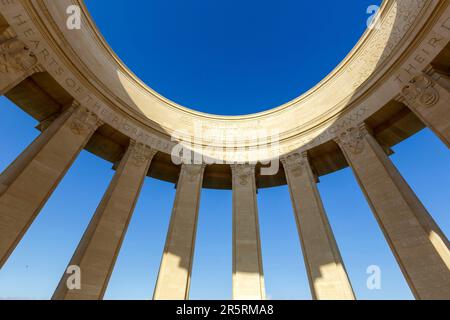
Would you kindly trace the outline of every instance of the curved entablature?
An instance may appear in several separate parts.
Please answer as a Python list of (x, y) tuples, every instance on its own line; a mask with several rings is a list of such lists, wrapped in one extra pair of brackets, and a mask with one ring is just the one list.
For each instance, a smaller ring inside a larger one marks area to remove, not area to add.
[[(17, 53), (30, 58), (23, 59), (23, 71), (13, 71), (5, 89), (0, 83), (0, 91), (11, 99), (41, 123), (39, 127), (42, 131), (63, 109), (74, 101), (96, 115), (104, 123), (85, 148), (110, 162), (117, 163), (131, 139), (158, 151), (149, 172), (149, 176), (176, 183), (180, 170), (179, 161), (174, 156), (190, 154), (195, 151), (195, 160), (208, 164), (205, 171), (204, 188), (231, 188), (231, 171), (229, 163), (256, 162), (257, 184), (258, 188), (287, 184), (280, 159), (291, 153), (309, 152), (315, 174), (319, 176), (338, 170), (348, 165), (335, 140), (350, 127), (367, 122), (386, 150), (426, 126), (432, 128), (445, 143), (446, 137), (426, 117), (413, 110), (408, 99), (417, 95), (417, 89), (426, 97), (429, 89), (419, 88), (442, 79), (431, 64), (437, 60), (444, 60), (442, 69), (446, 69), (447, 44), (450, 37), (449, 23), (450, 9), (446, 2), (431, 0), (383, 1), (375, 28), (368, 29), (355, 47), (334, 71), (316, 86), (297, 99), (277, 108), (253, 115), (230, 117), (205, 114), (178, 105), (157, 94), (136, 77), (121, 61), (107, 44), (96, 27), (82, 1), (71, 0), (47, 1), (19, 1), (1, 3), (0, 32), (3, 52), (11, 52), (25, 47), (25, 51)], [(67, 27), (67, 8), (74, 4), (80, 8), (82, 19), (81, 29), (71, 30)], [(276, 172), (262, 175), (261, 168), (267, 165), (269, 159)], [(426, 78), (410, 84), (418, 75)]]
[[(380, 24), (367, 32), (346, 59), (324, 80), (304, 95), (281, 107), (258, 114), (238, 117), (224, 117), (204, 114), (178, 106), (155, 93), (131, 73), (109, 48), (91, 20), (82, 2), (73, 0), (2, 0), (0, 4), (0, 96), (5, 96), (39, 122), (40, 135), (0, 174), (0, 268), (4, 265), (83, 149), (114, 163), (115, 173), (69, 264), (83, 271), (79, 288), (69, 287), (69, 272), (64, 272), (52, 299), (103, 299), (146, 175), (176, 183), (176, 192), (171, 220), (153, 299), (188, 299), (192, 270), (201, 191), (205, 188), (232, 189), (233, 233), (233, 298), (239, 300), (266, 299), (258, 216), (257, 189), (287, 183), (301, 242), (312, 298), (321, 300), (356, 299), (317, 186), (319, 176), (350, 166), (415, 298), (433, 300), (450, 300), (450, 246), (446, 236), (390, 159), (390, 148), (426, 126), (450, 148), (450, 1), (410, 0), (385, 1), (380, 12)], [(77, 31), (66, 28), (67, 8), (74, 3), (83, 15), (83, 27)], [(194, 163), (181, 161), (180, 156), (198, 150)], [(271, 167), (265, 166), (265, 159), (271, 159)]]
[[(433, 27), (433, 23), (446, 8), (440, 1), (413, 0), (399, 1), (384, 1), (379, 14), (379, 23), (365, 33), (354, 49), (334, 71), (316, 86), (300, 97), (275, 109), (252, 115), (232, 117), (218, 116), (201, 113), (180, 106), (157, 94), (136, 77), (118, 58), (106, 43), (92, 21), (83, 2), (71, 0), (55, 1), (23, 1), (3, 5), (6, 18), (19, 38), (34, 52), (41, 66), (65, 89), (79, 102), (98, 114), (103, 121), (133, 139), (170, 154), (174, 146), (179, 142), (199, 153), (220, 161), (261, 161), (274, 158), (299, 149), (306, 150), (318, 144), (334, 138), (343, 125), (356, 118), (360, 122), (380, 108), (380, 96), (385, 100), (394, 98), (400, 90), (395, 80), (409, 53), (416, 48)], [(83, 23), (81, 30), (67, 30), (65, 10), (72, 4), (82, 7)], [(256, 132), (254, 128), (265, 129)]]

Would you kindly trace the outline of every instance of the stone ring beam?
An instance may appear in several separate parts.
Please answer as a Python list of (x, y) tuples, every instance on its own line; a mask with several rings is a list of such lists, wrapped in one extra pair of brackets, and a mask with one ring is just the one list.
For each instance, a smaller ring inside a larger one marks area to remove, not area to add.
[[(66, 287), (67, 276), (63, 275), (53, 299), (102, 299), (104, 294), (144, 180), (147, 176), (176, 183), (177, 191), (171, 222), (154, 295), (154, 299), (188, 299), (192, 271), (201, 188), (233, 189), (233, 299), (265, 299), (265, 288), (256, 198), (258, 188), (288, 184), (290, 192), (313, 299), (355, 299), (354, 293), (316, 185), (320, 176), (350, 166), (416, 299), (450, 299), (450, 260), (449, 241), (389, 159), (390, 148), (427, 126), (450, 148), (450, 2), (435, 0), (385, 0), (379, 10), (377, 27), (368, 29), (345, 59), (317, 85), (296, 99), (271, 110), (244, 116), (221, 116), (198, 112), (174, 103), (151, 89), (131, 72), (108, 45), (93, 21), (82, 0), (1, 0), (0, 5), (0, 94), (6, 96), (38, 121), (41, 134), (0, 176), (0, 268), (5, 263), (80, 152), (85, 149), (113, 163), (116, 173), (95, 213), (70, 263), (80, 266), (85, 274), (82, 290), (73, 292)], [(79, 6), (82, 17), (82, 29), (70, 31), (66, 26), (66, 9), (74, 5)], [(173, 150), (180, 145), (200, 156), (198, 163), (173, 163)], [(274, 159), (282, 166), (272, 177), (262, 174), (264, 163)], [(257, 139), (249, 133), (255, 128), (269, 129)], [(230, 137), (235, 147), (229, 148)], [(277, 132), (275, 146), (273, 132)]]

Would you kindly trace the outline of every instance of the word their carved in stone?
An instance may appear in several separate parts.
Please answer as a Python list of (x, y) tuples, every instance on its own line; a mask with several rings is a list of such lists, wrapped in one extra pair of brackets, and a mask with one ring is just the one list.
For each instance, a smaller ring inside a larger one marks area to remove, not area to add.
[(420, 75), (413, 78), (408, 85), (403, 88), (402, 92), (406, 100), (412, 103), (419, 104), (420, 106), (429, 107), (436, 105), (440, 98), (439, 93), (435, 88), (433, 81), (429, 78), (423, 75)]
[(15, 38), (16, 39), (10, 39), (0, 44), (0, 72), (3, 73), (17, 72), (21, 72), (29, 70), (37, 63), (37, 59), (35, 55), (25, 46), (23, 42)]

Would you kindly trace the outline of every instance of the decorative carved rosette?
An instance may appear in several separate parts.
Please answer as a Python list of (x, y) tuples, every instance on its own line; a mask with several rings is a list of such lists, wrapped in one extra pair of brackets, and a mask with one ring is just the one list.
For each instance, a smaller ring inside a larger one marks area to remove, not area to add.
[(281, 163), (282, 162), (285, 169), (286, 170), (292, 173), (294, 177), (300, 177), (302, 176), (307, 164), (307, 154), (294, 153), (286, 156), (281, 159)]
[(157, 151), (141, 143), (138, 143), (134, 141), (131, 141), (130, 145), (131, 151), (131, 155), (130, 155), (132, 163), (137, 167), (141, 167), (147, 163), (148, 161), (152, 159), (157, 152)]
[(432, 107), (437, 104), (440, 98), (439, 92), (436, 89), (433, 80), (424, 75), (418, 75), (411, 80), (409, 84), (402, 89), (402, 93), (406, 100), (410, 103), (418, 105), (425, 107)]
[(74, 102), (73, 105), (74, 110), (73, 113), (74, 114), (71, 122), (70, 127), (73, 133), (77, 135), (82, 135), (87, 133), (87, 132), (96, 130), (102, 123), (99, 119), (97, 115), (88, 109), (80, 105), (76, 102)]
[(360, 154), (364, 151), (365, 143), (365, 138), (368, 133), (364, 126), (360, 127), (355, 127), (349, 128), (340, 134), (338, 139), (335, 140), (343, 147), (347, 150), (356, 155)]
[(252, 178), (252, 174), (254, 177), (255, 173), (255, 165), (247, 164), (232, 164), (231, 167), (233, 176), (235, 176), (238, 178), (240, 186), (241, 185), (248, 185)]
[(33, 68), (37, 63), (37, 58), (29, 49), (24, 43), (16, 38), (10, 39), (0, 44), (0, 72), (4, 73), (17, 72), (22, 72), (27, 71)]

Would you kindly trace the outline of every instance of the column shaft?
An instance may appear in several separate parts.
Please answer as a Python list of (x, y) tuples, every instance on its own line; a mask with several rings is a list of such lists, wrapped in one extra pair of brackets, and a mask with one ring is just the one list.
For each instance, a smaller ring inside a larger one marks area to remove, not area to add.
[(422, 121), (429, 128), (450, 148), (450, 92), (428, 76), (424, 75), (418, 75), (411, 80), (408, 85), (403, 88), (402, 93), (403, 97), (400, 101), (405, 103)]
[(233, 182), (232, 181), (233, 189), (233, 299), (238, 300), (261, 300), (265, 299), (265, 291), (262, 261), (258, 215), (256, 193), (255, 170), (254, 166), (238, 165), (232, 166)]
[(312, 171), (306, 154), (302, 155), (298, 154), (293, 154), (282, 160), (284, 166), (289, 187), (298, 229), (303, 250), (303, 253), (313, 298), (320, 300), (331, 300), (336, 299), (345, 300), (353, 300), (355, 297), (338, 248), (326, 215), (316, 184), (316, 178)]
[(59, 116), (0, 176), (0, 268), (5, 262), (23, 236), (52, 193), (99, 125), (98, 118), (82, 107), (74, 106)]
[(352, 128), (343, 133), (337, 141), (340, 145), (371, 207), (415, 297), (419, 299), (450, 299), (450, 253), (448, 240), (436, 224), (423, 205), (395, 167), (376, 140), (362, 127), (360, 128)]
[(189, 292), (193, 261), (199, 208), (200, 197), (203, 181), (204, 166), (199, 165), (183, 164), (177, 186), (177, 190), (170, 225), (154, 295), (154, 300), (187, 300), (189, 297)]
[(145, 177), (147, 174), (154, 151), (142, 145), (132, 142), (122, 159), (110, 184), (76, 250), (68, 266), (76, 266), (80, 268), (81, 274), (81, 289), (68, 290), (67, 281), (70, 275), (64, 274), (52, 298), (56, 300), (98, 300), (103, 298), (121, 246)]

